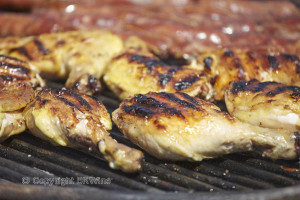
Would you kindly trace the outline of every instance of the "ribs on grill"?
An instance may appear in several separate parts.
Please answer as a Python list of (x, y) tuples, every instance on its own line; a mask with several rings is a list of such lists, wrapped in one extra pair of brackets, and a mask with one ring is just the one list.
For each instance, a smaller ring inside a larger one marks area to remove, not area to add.
[(51, 7), (46, 6), (42, 9), (40, 8), (30, 14), (9, 14), (5, 13), (0, 15), (1, 33), (2, 36), (14, 35), (24, 36), (33, 35), (44, 33), (74, 30), (82, 30), (101, 29), (112, 31), (120, 36), (125, 37), (132, 35), (138, 36), (148, 43), (165, 53), (170, 53), (181, 57), (187, 54), (197, 54), (204, 51), (216, 49), (223, 47), (253, 48), (259, 46), (263, 46), (268, 48), (276, 46), (277, 51), (294, 53), (297, 49), (299, 53), (299, 44), (295, 45), (300, 38), (299, 31), (299, 12), (295, 6), (289, 2), (268, 2), (229, 0), (224, 1), (220, 0), (203, 0), (196, 3), (189, 3), (184, 6), (158, 6), (154, 8), (151, 6), (128, 4), (124, 5), (119, 1), (115, 3), (111, 3), (104, 1), (99, 2), (94, 5), (78, 5), (73, 1), (60, 3)]

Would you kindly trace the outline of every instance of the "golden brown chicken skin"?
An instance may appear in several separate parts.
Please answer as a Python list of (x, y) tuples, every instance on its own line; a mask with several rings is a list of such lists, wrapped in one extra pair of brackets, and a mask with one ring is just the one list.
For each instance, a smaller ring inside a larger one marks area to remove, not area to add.
[(38, 93), (33, 101), (25, 109), (23, 113), (26, 120), (26, 124), (28, 128), (35, 136), (59, 145), (75, 148), (86, 148), (90, 150), (98, 148), (98, 142), (100, 151), (108, 162), (111, 168), (116, 169), (120, 169), (125, 172), (135, 172), (140, 170), (141, 168), (140, 164), (143, 154), (139, 151), (118, 143), (112, 138), (110, 136), (108, 131), (112, 128), (110, 116), (101, 101), (94, 97), (83, 94), (79, 94), (66, 90), (57, 90), (43, 89)]
[(102, 89), (98, 79), (102, 76), (107, 63), (123, 49), (123, 41), (117, 36), (108, 32), (102, 31), (74, 31), (71, 32), (44, 34), (38, 36), (21, 38), (12, 38), (12, 37), (1, 39), (0, 44), (1, 52), (14, 57), (27, 61), (40, 72), (42, 76), (48, 79), (64, 79), (68, 78), (66, 84), (67, 88), (73, 88), (90, 94), (98, 92)]
[(32, 70), (27, 62), (6, 56), (0, 54), (0, 128), (0, 141), (2, 141), (13, 135), (18, 134), (24, 131), (26, 127), (25, 125), (25, 121), (22, 115), (22, 111), (27, 104), (34, 98), (34, 91), (33, 87), (39, 86), (43, 86), (44, 84), (40, 77)]
[(289, 86), (275, 82), (260, 82), (256, 80), (252, 80), (248, 82), (244, 81), (235, 81), (230, 83), (225, 94), (225, 102), (229, 113), (242, 121), (258, 126), (270, 128), (280, 128), (293, 131), (295, 132), (300, 130), (300, 109), (299, 105), (300, 101), (300, 87), (294, 86)]
[(226, 50), (215, 51), (202, 54), (198, 59), (199, 66), (195, 68), (202, 69), (210, 78), (216, 91), (215, 100), (224, 100), (224, 92), (230, 81), (239, 80), (244, 80), (248, 81), (252, 79), (256, 79), (261, 82), (270, 81), (274, 81), (290, 85), (295, 85), (300, 86), (300, 61), (298, 55), (286, 54), (279, 54), (267, 53), (262, 50), (252, 51), (248, 51), (238, 50), (234, 51)]
[(123, 134), (150, 154), (155, 157), (166, 160), (179, 160), (198, 161), (208, 158), (214, 158), (223, 155), (235, 152), (258, 151), (261, 155), (275, 159), (295, 159), (297, 156), (297, 148), (294, 148), (298, 141), (293, 131), (263, 128), (244, 123), (222, 111), (215, 105), (198, 98), (194, 98), (184, 93), (157, 93), (139, 94), (132, 98), (127, 99), (122, 102), (117, 110), (113, 112), (112, 117), (114, 121)]
[(109, 64), (104, 76), (104, 80), (106, 84), (121, 100), (136, 94), (144, 94), (150, 92), (175, 92), (179, 91), (184, 92), (192, 96), (198, 96), (209, 100), (213, 94), (213, 90), (209, 81), (205, 74), (198, 70), (184, 67), (168, 65), (152, 54), (139, 51), (135, 49), (130, 49), (113, 59), (111, 63)]

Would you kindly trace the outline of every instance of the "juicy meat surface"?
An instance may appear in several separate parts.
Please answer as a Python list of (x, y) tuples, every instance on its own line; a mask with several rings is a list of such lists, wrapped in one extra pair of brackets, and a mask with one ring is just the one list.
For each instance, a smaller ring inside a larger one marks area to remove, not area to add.
[(151, 53), (147, 53), (133, 49), (129, 49), (120, 55), (114, 58), (109, 64), (104, 76), (104, 80), (106, 84), (121, 100), (131, 96), (142, 93), (143, 94), (150, 92), (175, 92), (179, 91), (184, 92), (192, 96), (199, 96), (209, 100), (213, 94), (213, 90), (207, 77), (200, 70), (192, 69), (182, 66), (173, 66), (165, 63)]
[(43, 82), (27, 62), (6, 56), (0, 54), (0, 141), (2, 141), (13, 135), (18, 134), (26, 130), (25, 121), (22, 115), (22, 111), (27, 104), (33, 99), (35, 94), (33, 87), (39, 86), (43, 86), (45, 84)]
[(220, 50), (201, 54), (197, 59), (198, 65), (194, 68), (201, 70), (210, 77), (212, 83), (216, 91), (215, 98), (217, 100), (224, 100), (224, 94), (229, 82), (236, 80), (244, 80), (248, 81), (252, 79), (256, 79), (261, 82), (270, 81), (274, 81), (290, 85), (295, 85), (300, 86), (300, 60), (298, 56), (294, 54), (288, 54), (284, 53), (276, 54), (271, 53), (260, 50), (250, 51), (239, 50), (234, 51), (226, 50)]
[(44, 34), (38, 36), (26, 38), (12, 38), (12, 37), (0, 39), (0, 47), (2, 52), (14, 57), (27, 61), (39, 71), (43, 77), (47, 77), (47, 79), (64, 79), (68, 77), (66, 84), (67, 88), (74, 88), (83, 92), (93, 93), (99, 91), (101, 86), (98, 80), (103, 74), (105, 68), (110, 59), (122, 50), (123, 50), (123, 42), (119, 37), (108, 32), (100, 31), (91, 31), (87, 32), (77, 31), (72, 32)]
[(108, 130), (112, 129), (112, 123), (109, 114), (101, 101), (94, 97), (83, 94), (79, 94), (65, 90), (57, 90), (43, 89), (37, 94), (35, 98), (25, 109), (23, 113), (26, 120), (26, 124), (31, 133), (38, 137), (53, 143), (74, 148), (86, 148), (90, 150), (98, 148), (98, 142), (100, 151), (108, 162), (111, 168), (116, 169), (120, 169), (125, 172), (134, 172), (139, 171), (141, 167), (140, 164), (143, 154), (139, 151), (118, 143), (114, 139), (110, 137)]
[(300, 109), (299, 105), (300, 99), (300, 87), (294, 86), (289, 86), (275, 82), (259, 82), (256, 80), (252, 80), (248, 82), (244, 81), (237, 81), (231, 82), (226, 90), (225, 99), (226, 106), (229, 113), (242, 121), (261, 127), (272, 128), (279, 128), (293, 131), (295, 132), (300, 130)]
[(132, 98), (124, 100), (119, 107), (112, 115), (113, 120), (122, 132), (126, 136), (150, 154), (155, 157), (166, 160), (180, 160), (199, 161), (206, 158), (214, 158), (223, 155), (235, 152), (258, 151), (264, 156), (276, 159), (295, 159), (297, 155), (295, 144), (296, 140), (293, 132), (285, 130), (263, 128), (244, 123), (222, 111), (215, 105), (198, 98), (194, 98), (184, 93), (163, 93), (149, 93), (144, 95), (140, 94)]

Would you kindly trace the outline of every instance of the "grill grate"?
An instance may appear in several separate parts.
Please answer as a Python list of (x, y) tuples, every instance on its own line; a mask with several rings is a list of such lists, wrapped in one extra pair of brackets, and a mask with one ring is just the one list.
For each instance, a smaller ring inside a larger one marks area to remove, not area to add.
[[(211, 195), (229, 194), (233, 191), (240, 194), (251, 193), (251, 194), (270, 189), (276, 189), (299, 184), (300, 178), (299, 161), (273, 161), (252, 155), (239, 154), (231, 155), (222, 158), (193, 163), (185, 162), (169, 163), (165, 163), (154, 158), (146, 154), (142, 172), (134, 175), (130, 174), (125, 174), (119, 171), (111, 170), (100, 154), (89, 152), (84, 152), (64, 147), (54, 146), (33, 136), (28, 131), (23, 134), (15, 136), (0, 145), (0, 185), (19, 183), (12, 188), (18, 188), (24, 180), (28, 188), (41, 188), (41, 186), (49, 186), (50, 183), (43, 184), (42, 180), (56, 180), (65, 178), (74, 179), (74, 183), (87, 177), (98, 177), (104, 180), (110, 180), (109, 184), (99, 183), (83, 182), (84, 184), (62, 184), (62, 181), (54, 182), (52, 188), (68, 188), (77, 191), (95, 191), (108, 192), (119, 191), (116, 193), (132, 194), (131, 199), (135, 198), (140, 194), (148, 194), (151, 199), (153, 194), (160, 195), (173, 193), (190, 195), (199, 192), (202, 194)], [(111, 94), (106, 92), (101, 98), (103, 102), (110, 112), (117, 108), (119, 103)], [(121, 134), (115, 126), (111, 132), (112, 136), (119, 141), (133, 147), (138, 148)], [(183, 196), (174, 196), (175, 199)], [(38, 177), (39, 181), (34, 181)], [(39, 194), (36, 190), (34, 194)]]

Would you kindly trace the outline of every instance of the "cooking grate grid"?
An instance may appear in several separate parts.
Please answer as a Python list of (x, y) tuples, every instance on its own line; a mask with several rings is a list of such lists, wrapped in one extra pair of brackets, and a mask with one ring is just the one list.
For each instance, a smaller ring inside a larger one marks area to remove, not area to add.
[[(54, 146), (33, 136), (28, 132), (12, 137), (12, 138), (0, 145), (0, 183), (8, 181), (13, 183), (34, 185), (43, 186), (50, 186), (50, 183), (43, 183), (43, 180), (61, 180), (65, 179), (65, 183), (59, 181), (52, 184), (61, 187), (78, 189), (91, 189), (124, 192), (142, 192), (150, 194), (173, 193), (209, 192), (218, 194), (227, 191), (253, 192), (255, 190), (261, 190), (281, 188), (289, 186), (298, 185), (300, 181), (300, 165), (299, 161), (274, 161), (248, 154), (236, 154), (227, 156), (222, 158), (193, 163), (185, 162), (171, 163), (167, 163), (157, 160), (146, 154), (142, 172), (139, 174), (125, 174), (119, 171), (111, 170), (106, 162), (101, 155), (93, 152), (84, 152), (64, 147)], [(101, 98), (110, 112), (116, 109), (119, 103), (111, 94), (106, 92)], [(132, 147), (137, 147), (121, 134), (115, 126), (110, 134), (117, 140)], [(85, 177), (101, 178), (101, 180), (108, 180), (108, 182), (91, 182), (92, 179), (84, 182)], [(67, 178), (75, 180), (72, 183), (68, 182)]]

